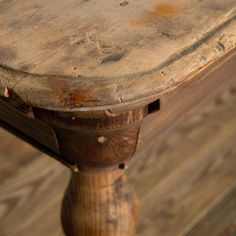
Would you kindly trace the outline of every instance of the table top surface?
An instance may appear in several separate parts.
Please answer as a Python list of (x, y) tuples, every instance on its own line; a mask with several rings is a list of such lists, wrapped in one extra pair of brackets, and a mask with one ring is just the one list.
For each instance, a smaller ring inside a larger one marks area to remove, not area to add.
[(236, 47), (236, 0), (207, 0), (203, 1), (171, 0), (138, 0), (123, 1), (111, 0), (107, 1), (83, 0), (40, 1), (32, 0), (0, 0), (0, 65), (0, 92), (2, 96), (7, 88), (13, 89), (27, 103), (37, 106), (55, 110), (97, 109), (135, 103), (157, 97), (164, 91), (171, 90), (187, 78)]

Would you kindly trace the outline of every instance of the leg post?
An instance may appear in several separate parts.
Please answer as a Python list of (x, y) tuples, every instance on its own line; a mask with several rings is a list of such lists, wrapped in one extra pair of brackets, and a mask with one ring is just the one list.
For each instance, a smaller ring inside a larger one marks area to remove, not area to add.
[(70, 183), (66, 191), (62, 205), (61, 216), (63, 228), (66, 236), (134, 236), (138, 215), (138, 202), (125, 177), (125, 166), (134, 155), (137, 145), (139, 137), (141, 122), (148, 112), (145, 106), (131, 111), (116, 113), (106, 112), (95, 117), (80, 117), (79, 114), (61, 114), (50, 112), (39, 112), (38, 115), (41, 119), (51, 124), (55, 131), (62, 156), (64, 162), (73, 165)]
[(62, 208), (62, 223), (66, 236), (133, 236), (134, 234), (138, 212), (138, 202), (124, 175), (123, 170), (115, 169), (108, 169), (100, 171), (81, 170), (78, 172), (72, 172), (71, 179), (64, 198)]

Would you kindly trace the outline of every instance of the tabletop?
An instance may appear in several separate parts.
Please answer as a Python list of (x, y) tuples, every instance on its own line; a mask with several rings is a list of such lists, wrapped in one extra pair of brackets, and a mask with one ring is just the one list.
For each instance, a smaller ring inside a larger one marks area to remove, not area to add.
[[(138, 201), (125, 176), (125, 172), (137, 155), (145, 154), (148, 158), (148, 149), (162, 143), (164, 137), (178, 125), (182, 125), (191, 114), (201, 111), (205, 103), (222, 92), (226, 88), (233, 92), (235, 83), (236, 53), (236, 0), (230, 0), (108, 0), (49, 0), (0, 0), (0, 125), (25, 140), (70, 168), (71, 172), (71, 179), (62, 203), (61, 220), (64, 231), (67, 236), (90, 235), (130, 236), (134, 234), (138, 219)], [(180, 140), (186, 147), (186, 140)], [(176, 150), (182, 149), (179, 144)], [(207, 117), (207, 123), (212, 121)]]
[(121, 107), (127, 107), (147, 102), (173, 89), (236, 47), (236, 0), (208, 0), (202, 1), (172, 0), (141, 0), (131, 1), (103, 0), (99, 1), (89, 0), (63, 0), (59, 2), (55, 0), (48, 1), (24, 0), (0, 0), (0, 95), (4, 96), (9, 89), (27, 104), (52, 110), (68, 111), (113, 109)]

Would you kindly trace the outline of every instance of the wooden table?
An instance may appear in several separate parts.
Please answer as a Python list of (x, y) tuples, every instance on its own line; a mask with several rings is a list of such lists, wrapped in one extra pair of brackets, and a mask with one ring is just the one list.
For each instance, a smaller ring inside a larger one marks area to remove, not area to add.
[(236, 84), (236, 4), (235, 0), (175, 1), (109, 1), (85, 1), (66, 0), (68, 1), (0, 0), (0, 74), (0, 117), (1, 125), (55, 158), (71, 169), (71, 181), (67, 189), (62, 206), (62, 225), (67, 236), (130, 236), (134, 234), (138, 215), (138, 202), (124, 175), (125, 170), (135, 159), (136, 154), (148, 148), (151, 139), (158, 133), (160, 139), (190, 115), (200, 110), (205, 103), (226, 88)]

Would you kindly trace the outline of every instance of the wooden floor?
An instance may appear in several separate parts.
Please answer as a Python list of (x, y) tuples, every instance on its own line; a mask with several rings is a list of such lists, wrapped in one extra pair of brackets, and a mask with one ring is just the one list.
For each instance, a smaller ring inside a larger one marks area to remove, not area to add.
[[(149, 153), (144, 156), (139, 156), (128, 171), (128, 175), (141, 201), (141, 216), (137, 236), (175, 236), (179, 235), (192, 236), (236, 236), (236, 91), (232, 89), (220, 97), (203, 109), (202, 113), (195, 116), (170, 135), (161, 143), (155, 143)], [(59, 216), (61, 199), (70, 173), (60, 164), (4, 131), (0, 129), (0, 236), (63, 236)]]

